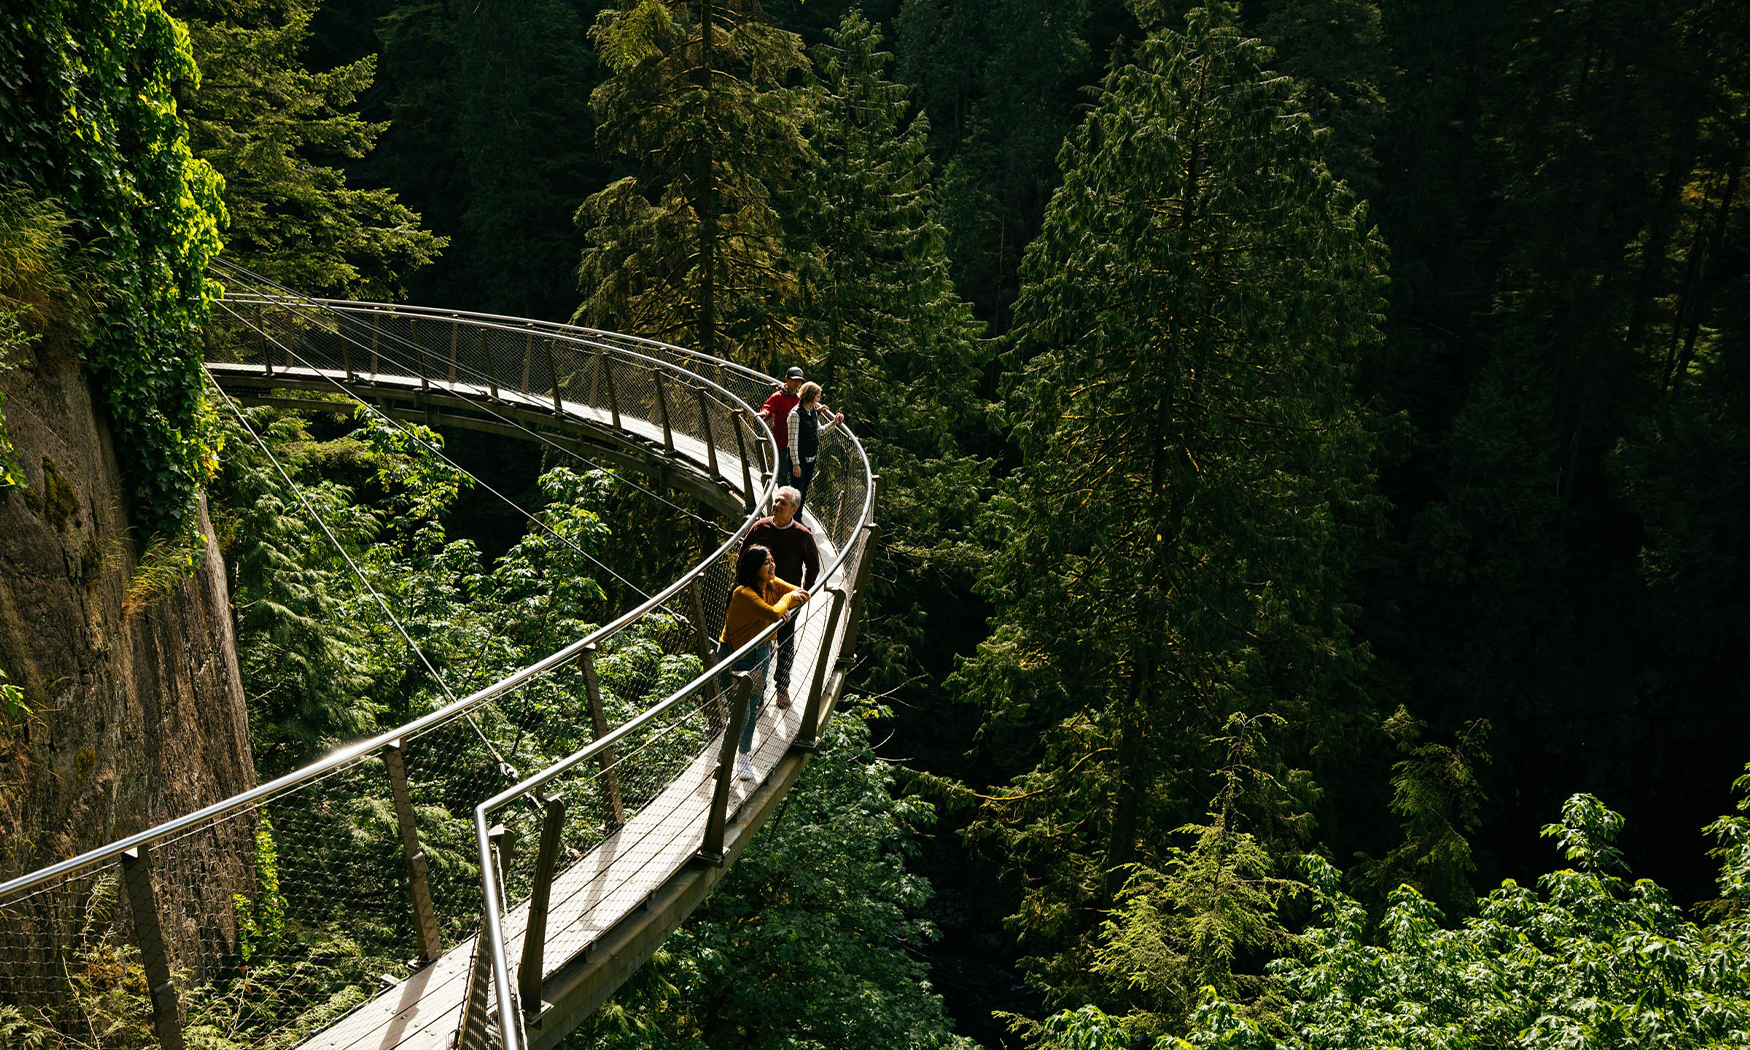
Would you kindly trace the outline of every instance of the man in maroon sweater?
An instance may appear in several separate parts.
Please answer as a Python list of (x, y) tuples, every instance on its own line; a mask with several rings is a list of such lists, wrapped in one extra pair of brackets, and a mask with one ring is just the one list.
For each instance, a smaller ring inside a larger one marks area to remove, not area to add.
[[(778, 578), (801, 587), (808, 587), (818, 580), (820, 572), (818, 548), (810, 530), (796, 518), (801, 498), (798, 490), (790, 486), (782, 486), (774, 494), (772, 515), (757, 521), (744, 541), (744, 547), (755, 544), (767, 547), (772, 553)], [(780, 709), (790, 705), (789, 684), (795, 652), (794, 637), (797, 620), (793, 617), (785, 620), (776, 635), (775, 703)]]

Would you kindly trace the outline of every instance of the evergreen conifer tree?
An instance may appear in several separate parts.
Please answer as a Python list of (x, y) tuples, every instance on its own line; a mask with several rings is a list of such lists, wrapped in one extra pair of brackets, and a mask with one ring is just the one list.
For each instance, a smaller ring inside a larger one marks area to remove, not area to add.
[(225, 238), (227, 257), (307, 293), (363, 298), (398, 299), (402, 274), (433, 261), (448, 241), (421, 226), (419, 216), (400, 203), (392, 190), (349, 187), (345, 173), (334, 164), (369, 154), (386, 125), (362, 119), (353, 106), (375, 77), (374, 55), (318, 74), (303, 67), (302, 56), (320, 0), (253, 0), (240, 4), (201, 0), (174, 0), (167, 8), (186, 22), (202, 79), (186, 111), (192, 151), (212, 164), (225, 180), (224, 200), (231, 219)]
[[(816, 368), (832, 401), (850, 415), (884, 477), (882, 519), (893, 529), (882, 545), (884, 563), (877, 573), (884, 579), (914, 581), (927, 563), (937, 572), (978, 561), (964, 540), (987, 484), (983, 467), (964, 451), (985, 428), (984, 405), (977, 395), (982, 329), (951, 283), (927, 147), (927, 120), (913, 110), (905, 86), (884, 79), (891, 55), (881, 51), (879, 30), (853, 10), (814, 52), (817, 80), (808, 139), (818, 161), (799, 182), (797, 226), (803, 246), (802, 294), (796, 310), (801, 330), (818, 352)], [(883, 654), (895, 660), (933, 626), (932, 612), (953, 615), (954, 602), (919, 603), (916, 587), (877, 586), (898, 605), (881, 602)], [(968, 576), (949, 592), (968, 594), (972, 583)]]
[(797, 280), (775, 201), (791, 185), (808, 153), (799, 125), (799, 95), (784, 82), (807, 62), (799, 37), (769, 24), (756, 0), (703, 0), (687, 3), (642, 0), (628, 9), (603, 11), (591, 33), (613, 75), (592, 94), (599, 150), (632, 166), (633, 172), (588, 197), (576, 213), (587, 239), (578, 273), (584, 300), (573, 320), (687, 344), (714, 356), (727, 356), (771, 369), (802, 354), (793, 320), (775, 307), (793, 299)]
[(1197, 813), (1188, 803), (1223, 757), (1212, 743), (1233, 714), (1280, 717), (1286, 725), (1249, 753), (1259, 779), (1278, 786), (1239, 807), (1229, 824), (1280, 857), (1305, 835), (1315, 789), (1306, 773), (1315, 753), (1332, 762), (1349, 726), (1366, 713), (1355, 679), (1367, 655), (1351, 635), (1344, 583), (1356, 533), (1375, 518), (1374, 427), (1351, 391), (1356, 361), (1379, 340), (1383, 255), (1358, 204), (1319, 159), (1322, 135), (1294, 103), (1293, 84), (1268, 69), (1268, 53), (1219, 8), (1191, 12), (1184, 32), (1158, 31), (1111, 78), (1060, 156), (1065, 178), (1024, 265), (1013, 359), (1022, 369), (1009, 400), (1024, 465), (992, 510), (991, 533), (1007, 538), (985, 590), (1001, 608), (992, 635), (958, 677), (960, 688), (987, 707), (986, 746), (1023, 770), (1011, 801), (993, 802), (984, 830), (1014, 857), (1026, 891), (1016, 925), (1051, 956), (1035, 972), (1059, 992), (1084, 979), (1092, 907), (1111, 902), (1135, 864), (1159, 865), (1168, 833)]

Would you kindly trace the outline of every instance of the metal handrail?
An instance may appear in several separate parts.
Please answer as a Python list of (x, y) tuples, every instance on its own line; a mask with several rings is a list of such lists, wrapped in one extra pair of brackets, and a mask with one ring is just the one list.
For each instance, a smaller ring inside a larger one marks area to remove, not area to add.
[[(576, 332), (659, 349), (734, 372), (763, 384), (779, 385), (776, 380), (750, 367), (725, 359), (715, 358), (696, 350), (647, 338), (569, 324), (475, 311), (461, 311), (435, 307), (367, 301), (337, 300), (299, 297), (299, 301), (337, 308), (352, 308), (347, 312), (399, 314), (446, 319), (470, 318), (496, 322), (511, 322), (510, 328), (520, 331), (535, 330), (557, 334)], [(245, 293), (231, 298), (237, 301), (282, 301), (274, 297)], [(613, 342), (605, 345), (624, 350)]]
[[(489, 950), (500, 1015), (499, 1033), (501, 1050), (521, 1050), (520, 1035), (515, 1026), (518, 1018), (510, 983), (496, 873), (491, 854), (490, 815), (510, 803), (529, 796), (557, 776), (593, 758), (668, 711), (730, 669), (737, 660), (775, 636), (784, 621), (771, 624), (731, 654), (675, 692), (601, 738), (475, 806), (474, 820), (482, 886), (483, 932), (486, 943), (475, 950)], [(844, 432), (869, 481), (849, 541), (841, 544), (834, 560), (807, 589), (811, 602), (844, 567), (872, 520), (875, 488), (865, 449), (848, 427)], [(829, 655), (823, 651), (817, 659), (824, 659)]]
[[(768, 503), (778, 483), (775, 476), (754, 503), (754, 508), (724, 544), (673, 583), (628, 612), (543, 659), (421, 718), (338, 750), (270, 782), (117, 841), (0, 884), (0, 902), (113, 858), (140, 846), (155, 843), (190, 828), (267, 799), (333, 771), (396, 740), (416, 736), (463, 715), (470, 710), (576, 658), (589, 646), (609, 639), (670, 598), (741, 542), (760, 516), (759, 508)], [(662, 369), (711, 386), (735, 405), (759, 417), (745, 400), (723, 386), (664, 361), (608, 344), (600, 344), (602, 349), (646, 361)], [(286, 305), (319, 302), (335, 312), (346, 313), (349, 304), (316, 300), (289, 300), (268, 296), (238, 296), (235, 301), (261, 301)], [(774, 463), (776, 459), (775, 441), (768, 428), (766, 438)], [(480, 326), (501, 329), (506, 326), (492, 324)], [(455, 323), (475, 324), (455, 317)], [(585, 339), (570, 340), (591, 345)]]

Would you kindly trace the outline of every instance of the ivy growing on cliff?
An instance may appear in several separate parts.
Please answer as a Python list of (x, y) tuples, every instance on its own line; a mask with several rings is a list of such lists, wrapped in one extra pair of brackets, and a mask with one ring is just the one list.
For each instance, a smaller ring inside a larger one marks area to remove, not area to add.
[(0, 24), (0, 131), (7, 143), (0, 155), (0, 184), (21, 184), (37, 196), (56, 200), (71, 219), (70, 232), (90, 255), (98, 320), (81, 352), (94, 373), (136, 501), (135, 518), (151, 532), (185, 533), (209, 456), (201, 435), (200, 352), (190, 333), (204, 321), (213, 287), (204, 277), (205, 264), (220, 249), (221, 180), (206, 163), (192, 157), (177, 98), (199, 81), (186, 30), (154, 0), (21, 0)]

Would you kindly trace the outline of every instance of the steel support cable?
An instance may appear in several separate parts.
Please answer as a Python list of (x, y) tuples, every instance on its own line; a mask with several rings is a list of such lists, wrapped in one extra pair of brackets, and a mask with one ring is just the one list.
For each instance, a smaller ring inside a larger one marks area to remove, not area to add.
[(563, 536), (538, 517), (492, 486), (486, 483), (448, 457), (441, 449), (427, 441), (405, 423), (395, 419), (363, 399), (324, 370), (316, 367), (273, 335), (254, 324), (221, 301), (219, 305), (244, 324), (272, 341), (289, 356), (333, 386), (345, 396), (411, 438), (469, 480), (497, 497), (555, 539), (561, 542), (643, 598), (648, 599), (650, 595), (571, 540)]
[[(529, 427), (513, 417), (505, 416), (491, 407), (490, 399), (477, 397), (458, 387), (446, 387), (445, 392), (468, 402), (499, 421), (524, 432), (531, 438), (597, 470), (605, 470), (609, 468)], [(334, 316), (339, 322), (357, 324), (349, 312), (334, 309), (319, 301), (304, 297), (262, 276), (237, 265), (216, 260), (214, 265), (237, 273), (275, 290), (279, 297)], [(622, 482), (676, 511), (726, 535), (734, 531), (723, 527), (720, 523), (667, 499), (659, 493), (629, 478), (621, 477)], [(395, 332), (380, 333), (374, 352), (401, 367), (410, 375), (420, 374), (406, 360), (383, 350), (383, 341), (419, 350), (418, 346)], [(467, 363), (453, 362), (457, 372), (493, 382), (493, 377)], [(361, 350), (369, 348), (363, 340), (338, 330), (333, 334)], [(227, 310), (235, 317), (236, 311)]]
[[(386, 616), (452, 704), (457, 698), (448, 685), (356, 563), (278, 460), (266, 442), (248, 421), (235, 401), (219, 387), (217, 380), (203, 370), (203, 374), (214, 387), (232, 413), (261, 450), (296, 498), (305, 512), (317, 525)], [(462, 715), (493, 757), (503, 775), (513, 779), (519, 775), (482, 731), (470, 714)]]
[[(567, 539), (493, 487), (487, 484), (460, 466), (406, 425), (359, 398), (344, 386), (336, 381), (323, 370), (317, 369), (279, 340), (241, 316), (221, 301), (219, 305), (245, 325), (272, 341), (291, 357), (295, 357), (317, 374), (322, 376), (345, 396), (409, 436), (461, 474), (500, 498), (534, 523), (590, 561), (599, 566), (620, 582), (647, 600), (650, 596), (574, 543)], [(514, 766), (493, 746), (470, 716), (464, 716), (492, 754), (502, 773), (512, 780), (517, 775)], [(513, 755), (520, 751), (521, 728), (510, 749)], [(553, 609), (550, 602), (543, 614), (543, 624), (549, 624)], [(454, 696), (440, 678), (439, 683), (453, 702)], [(525, 698), (525, 714), (530, 701)]]
[[(521, 431), (530, 438), (596, 470), (613, 471), (620, 482), (679, 513), (726, 535), (736, 531), (725, 527), (719, 522), (676, 503), (630, 477), (553, 440), (538, 430), (530, 428), (514, 417), (504, 415), (493, 408), (491, 399), (472, 394), (461, 386), (444, 387), (445, 393), (464, 401), (507, 426)], [(375, 353), (414, 375), (419, 373), (407, 361), (384, 349), (382, 345), (385, 341), (418, 349), (417, 345), (395, 333), (379, 332)], [(321, 301), (289, 297), (302, 305), (334, 315), (343, 324), (357, 325), (358, 321), (349, 312), (336, 310)], [(492, 377), (467, 363), (453, 362), (457, 372), (491, 384)], [(358, 349), (368, 349), (364, 341), (338, 330), (332, 333)], [(437, 319), (453, 323), (448, 315), (438, 314)], [(423, 315), (409, 314), (411, 320)], [(273, 301), (272, 297), (264, 297), (264, 301)]]
[[(512, 416), (506, 416), (492, 407), (492, 399), (476, 395), (459, 386), (444, 387), (445, 393), (467, 402), (473, 407), (506, 425), (522, 432), (530, 438), (596, 470), (613, 469), (555, 441)], [(616, 471), (614, 472), (621, 482), (679, 513), (726, 535), (734, 531), (723, 527), (720, 523), (672, 501), (655, 491)], [(384, 343), (420, 349), (404, 337), (394, 332), (379, 332), (374, 354), (402, 368), (410, 377), (421, 372), (405, 359), (385, 348)], [(344, 325), (357, 325), (359, 321), (348, 312), (335, 310), (316, 301), (305, 301), (305, 305), (332, 315)], [(456, 371), (488, 384), (494, 381), (490, 375), (459, 360), (456, 364)], [(363, 339), (337, 329), (333, 334), (360, 350), (370, 349)]]

